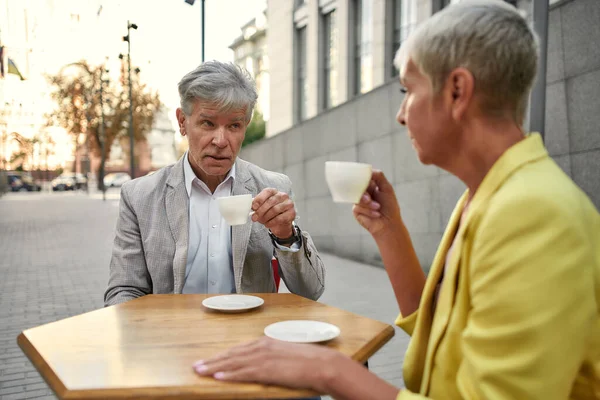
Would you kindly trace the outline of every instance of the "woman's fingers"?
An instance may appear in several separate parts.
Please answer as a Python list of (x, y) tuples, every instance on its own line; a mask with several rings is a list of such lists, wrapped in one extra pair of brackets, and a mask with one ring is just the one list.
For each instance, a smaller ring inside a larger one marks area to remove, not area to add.
[(204, 360), (199, 360), (194, 363), (193, 366), (195, 368), (202, 365), (213, 365), (218, 362), (229, 359), (234, 357), (243, 356), (250, 354), (253, 354), (260, 345), (260, 340), (250, 342), (246, 343), (231, 348), (214, 356)]
[(203, 363), (196, 363), (193, 368), (199, 375), (210, 376), (220, 372), (224, 372), (228, 373), (242, 369), (248, 368), (249, 366), (256, 365), (261, 365), (258, 361), (260, 357), (253, 354), (247, 355), (236, 355), (231, 357)]
[(245, 382), (253, 382), (270, 383), (268, 377), (265, 377), (262, 372), (263, 370), (260, 365), (250, 365), (239, 369), (231, 371), (220, 371), (213, 374), (213, 377), (218, 380), (228, 381)]
[(365, 217), (374, 218), (379, 218), (382, 214), (378, 211), (380, 207), (378, 203), (371, 202), (367, 205), (359, 204), (355, 204), (353, 207), (353, 212), (355, 216), (361, 215)]

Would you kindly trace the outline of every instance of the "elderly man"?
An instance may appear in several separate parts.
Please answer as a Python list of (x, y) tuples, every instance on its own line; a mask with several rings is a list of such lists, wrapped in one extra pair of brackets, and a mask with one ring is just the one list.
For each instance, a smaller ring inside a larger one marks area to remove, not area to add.
[[(149, 176), (133, 180), (122, 187), (120, 209), (110, 269), (109, 283), (105, 295), (105, 306), (113, 305), (151, 293), (239, 293), (276, 291), (271, 261), (273, 255), (278, 259), (281, 277), (292, 292), (314, 300), (318, 299), (324, 290), (324, 266), (310, 236), (295, 224), (296, 214), (289, 177), (281, 174), (264, 170), (237, 157), (257, 99), (257, 94), (251, 78), (236, 65), (214, 61), (205, 63), (183, 77), (179, 85), (181, 104), (176, 113), (180, 131), (189, 140), (189, 150), (178, 162)], [(218, 197), (252, 193), (252, 222), (230, 227), (219, 213), (217, 202)]]
[(253, 381), (314, 389), (344, 399), (532, 399), (555, 400), (600, 398), (600, 216), (589, 199), (549, 157), (538, 134), (526, 136), (521, 128), (537, 65), (537, 48), (535, 35), (514, 8), (496, 0), (454, 4), (423, 23), (403, 45), (395, 61), (406, 93), (396, 120), (406, 127), (421, 162), (436, 165), (461, 179), (468, 188), (453, 212), (427, 279), (422, 273), (392, 187), (381, 172), (374, 172), (370, 187), (354, 210), (355, 219), (375, 238), (402, 313), (396, 323), (412, 336), (404, 363), (405, 390), (396, 389), (343, 355), (324, 347), (286, 344), (263, 339), (194, 365), (198, 373), (224, 380)]

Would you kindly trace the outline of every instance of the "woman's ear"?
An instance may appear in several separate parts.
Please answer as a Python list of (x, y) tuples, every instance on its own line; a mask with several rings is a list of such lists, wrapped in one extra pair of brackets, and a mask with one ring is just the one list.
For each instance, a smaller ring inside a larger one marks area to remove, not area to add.
[(446, 90), (450, 90), (452, 105), (452, 114), (455, 119), (461, 119), (467, 111), (473, 100), (474, 86), (474, 78), (471, 72), (465, 68), (460, 67), (453, 70), (448, 76)]

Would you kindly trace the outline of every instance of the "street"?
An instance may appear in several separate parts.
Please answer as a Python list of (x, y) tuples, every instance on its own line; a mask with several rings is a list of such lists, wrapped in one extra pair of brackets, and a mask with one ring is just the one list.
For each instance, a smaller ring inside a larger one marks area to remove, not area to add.
[[(8, 193), (0, 198), (0, 322), (0, 399), (5, 400), (38, 398), (56, 399), (52, 392), (16, 344), (17, 334), (26, 329), (103, 307), (103, 294), (106, 287), (111, 250), (118, 209), (118, 189), (111, 189), (107, 194), (107, 201), (102, 201), (102, 194), (97, 192), (29, 193)], [(327, 271), (326, 289), (320, 301), (355, 313), (392, 324), (399, 311), (384, 269), (342, 259), (333, 255), (322, 254)], [(401, 367), (409, 337), (396, 327), (396, 336), (368, 362), (370, 369), (396, 386), (402, 386)]]

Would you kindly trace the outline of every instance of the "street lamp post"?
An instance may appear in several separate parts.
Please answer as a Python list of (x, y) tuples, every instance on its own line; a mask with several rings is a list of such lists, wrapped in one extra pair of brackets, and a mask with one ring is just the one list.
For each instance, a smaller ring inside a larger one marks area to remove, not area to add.
[(129, 126), (130, 148), (130, 168), (131, 178), (134, 179), (135, 177), (134, 152), (133, 108), (132, 84), (131, 69), (131, 43), (130, 30), (132, 29), (137, 30), (138, 26), (130, 21), (127, 21), (127, 36), (123, 36), (123, 41), (126, 41), (128, 46), (128, 73), (129, 95), (130, 104), (129, 105)]
[[(205, 0), (201, 0), (201, 58), (202, 64), (205, 60)], [(185, 0), (186, 3), (192, 5), (192, 7), (195, 2), (195, 0)]]
[(100, 181), (100, 185), (102, 192), (104, 202), (106, 199), (106, 188), (104, 184), (105, 166), (106, 155), (105, 150), (105, 146), (106, 138), (105, 131), (104, 104), (103, 93), (104, 85), (109, 83), (108, 79), (105, 80), (103, 76), (105, 72), (107, 73), (109, 72), (106, 68), (102, 68), (100, 78), (100, 89), (99, 91), (100, 99), (101, 119), (100, 124), (100, 135), (101, 155), (100, 172), (99, 177)]

